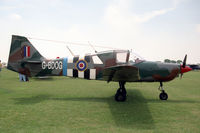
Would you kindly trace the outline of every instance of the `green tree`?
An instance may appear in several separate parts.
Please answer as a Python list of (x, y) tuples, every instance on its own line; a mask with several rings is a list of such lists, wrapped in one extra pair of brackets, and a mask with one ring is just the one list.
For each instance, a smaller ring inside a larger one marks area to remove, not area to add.
[(171, 62), (170, 59), (165, 59), (164, 62), (166, 63), (170, 63)]
[(177, 60), (178, 65), (179, 64), (182, 64), (182, 60)]
[(171, 63), (178, 63), (174, 60), (171, 60)]

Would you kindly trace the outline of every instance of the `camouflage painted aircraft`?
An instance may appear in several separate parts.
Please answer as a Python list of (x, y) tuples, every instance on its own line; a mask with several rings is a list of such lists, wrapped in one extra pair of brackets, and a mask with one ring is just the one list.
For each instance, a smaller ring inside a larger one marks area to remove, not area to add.
[(90, 54), (82, 56), (75, 56), (71, 58), (62, 58), (51, 60), (44, 58), (34, 47), (26, 37), (13, 35), (11, 45), (9, 57), (8, 64), (7, 68), (11, 70), (25, 75), (30, 77), (37, 76), (64, 76), (94, 80), (101, 80), (109, 82), (112, 81), (119, 82), (119, 88), (115, 95), (115, 101), (126, 101), (127, 93), (125, 87), (125, 82), (160, 82), (159, 88), (161, 92), (159, 96), (161, 100), (167, 100), (168, 96), (163, 87), (163, 82), (170, 81), (182, 74), (191, 70), (191, 67), (186, 66), (186, 62), (187, 54), (185, 57), (182, 65), (165, 63), (157, 62), (144, 61), (140, 61), (136, 60), (135, 62), (129, 60), (130, 54), (130, 50), (115, 50), (100, 52), (94, 54)]

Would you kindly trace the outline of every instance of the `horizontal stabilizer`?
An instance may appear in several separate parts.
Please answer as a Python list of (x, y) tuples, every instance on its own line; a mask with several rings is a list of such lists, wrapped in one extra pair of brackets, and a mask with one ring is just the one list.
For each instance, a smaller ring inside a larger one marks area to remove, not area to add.
[(40, 61), (26, 61), (26, 63), (39, 64), (43, 63)]

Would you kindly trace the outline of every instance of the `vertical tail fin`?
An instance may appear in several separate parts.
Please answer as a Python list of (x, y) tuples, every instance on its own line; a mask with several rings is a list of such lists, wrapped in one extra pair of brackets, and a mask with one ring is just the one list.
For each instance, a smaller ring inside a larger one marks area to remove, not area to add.
[(44, 58), (34, 47), (26, 37), (14, 35), (13, 34), (12, 38), (10, 50), (8, 62), (7, 68), (13, 71), (17, 72), (30, 76), (30, 72), (27, 71), (29, 70), (26, 70), (25, 66), (27, 62), (41, 62)]

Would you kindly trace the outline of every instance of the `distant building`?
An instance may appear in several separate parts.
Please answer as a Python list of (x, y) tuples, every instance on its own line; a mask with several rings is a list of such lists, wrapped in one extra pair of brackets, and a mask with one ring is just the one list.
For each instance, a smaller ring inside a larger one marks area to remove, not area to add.
[(189, 64), (191, 65), (187, 65), (194, 70), (200, 70), (200, 66), (195, 64)]

